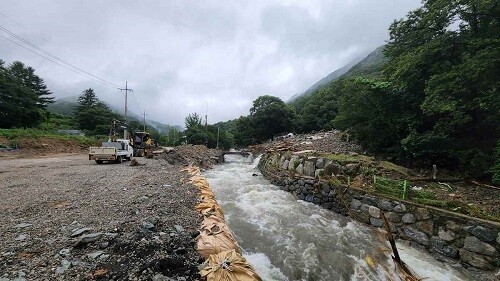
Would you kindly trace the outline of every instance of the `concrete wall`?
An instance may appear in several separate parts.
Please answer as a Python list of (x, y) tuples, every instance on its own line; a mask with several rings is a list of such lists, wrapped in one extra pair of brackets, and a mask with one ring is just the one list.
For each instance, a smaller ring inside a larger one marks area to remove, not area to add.
[[(266, 153), (260, 160), (259, 167), (263, 175), (283, 190), (290, 192), (298, 198), (318, 205), (375, 227), (384, 227), (380, 212), (384, 212), (390, 223), (391, 230), (398, 238), (407, 240), (427, 250), (450, 258), (457, 259), (466, 264), (484, 270), (491, 270), (500, 267), (500, 224), (477, 219), (431, 207), (427, 207), (406, 201), (396, 200), (377, 195), (370, 194), (363, 190), (334, 185), (318, 180), (318, 176), (321, 172), (327, 160), (320, 157), (310, 157), (292, 154), (288, 152), (280, 153)], [(356, 177), (356, 165), (335, 163), (346, 172)]]

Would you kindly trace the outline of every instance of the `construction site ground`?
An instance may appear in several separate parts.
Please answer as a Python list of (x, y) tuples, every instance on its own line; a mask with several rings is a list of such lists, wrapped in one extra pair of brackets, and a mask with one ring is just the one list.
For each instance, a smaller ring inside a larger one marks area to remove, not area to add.
[(84, 280), (172, 280), (197, 280), (200, 259), (194, 245), (193, 233), (197, 231), (200, 219), (194, 209), (198, 194), (196, 187), (182, 184), (183, 174), (179, 171), (183, 166), (176, 163), (170, 164), (163, 154), (152, 159), (136, 158), (141, 165), (131, 167), (130, 162), (98, 165), (88, 159), (88, 154), (55, 154), (34, 158), (20, 158), (18, 153), (10, 157), (5, 154), (0, 159), (0, 280)]

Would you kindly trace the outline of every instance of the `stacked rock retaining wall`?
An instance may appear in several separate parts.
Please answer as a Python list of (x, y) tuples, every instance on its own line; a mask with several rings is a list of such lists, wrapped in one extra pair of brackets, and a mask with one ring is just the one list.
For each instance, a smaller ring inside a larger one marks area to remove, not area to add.
[[(500, 267), (500, 224), (470, 217), (439, 209), (370, 193), (364, 190), (330, 183), (317, 179), (328, 160), (321, 157), (308, 157), (304, 155), (283, 152), (279, 153), (265, 153), (258, 164), (263, 175), (276, 185), (293, 194), (298, 198), (318, 205), (375, 227), (384, 227), (380, 212), (384, 212), (390, 223), (391, 230), (397, 237), (408, 241), (431, 252), (455, 259), (467, 265), (484, 270), (492, 270)], [(342, 170), (355, 174), (356, 165), (336, 163)]]

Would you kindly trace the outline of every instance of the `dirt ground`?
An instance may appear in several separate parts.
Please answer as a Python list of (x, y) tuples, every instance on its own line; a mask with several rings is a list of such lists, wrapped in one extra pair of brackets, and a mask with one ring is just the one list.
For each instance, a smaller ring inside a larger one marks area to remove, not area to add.
[(83, 280), (172, 280), (197, 280), (199, 259), (192, 236), (196, 232), (200, 222), (198, 215), (194, 210), (198, 191), (194, 187), (182, 184), (181, 166), (170, 164), (162, 158), (153, 159), (137, 158), (141, 166), (130, 166), (129, 162), (99, 165), (89, 160), (87, 154), (61, 154), (38, 158), (10, 159), (0, 158), (0, 280)]

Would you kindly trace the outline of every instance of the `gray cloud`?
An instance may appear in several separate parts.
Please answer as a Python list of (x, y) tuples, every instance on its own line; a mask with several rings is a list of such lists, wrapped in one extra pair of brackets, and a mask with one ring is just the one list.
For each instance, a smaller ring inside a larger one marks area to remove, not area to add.
[[(42, 0), (28, 1), (4, 0), (0, 24), (50, 52), (104, 79), (122, 85), (127, 81), (135, 91), (128, 108), (137, 113), (145, 110), (153, 120), (182, 125), (186, 115), (195, 111), (203, 115), (208, 111), (209, 123), (231, 119), (247, 114), (253, 100), (260, 95), (267, 94), (274, 95), (286, 100), (361, 54), (365, 54), (388, 40), (387, 28), (394, 19), (402, 17), (410, 10), (419, 6), (420, 0), (391, 0), (371, 1), (367, 0), (335, 1), (318, 0), (258, 1), (83, 1), (56, 1)], [(0, 38), (0, 58), (8, 62), (20, 60), (35, 68), (58, 97), (79, 95), (84, 88), (93, 87), (101, 99), (118, 107), (122, 107), (124, 98), (121, 92), (69, 71)]]

